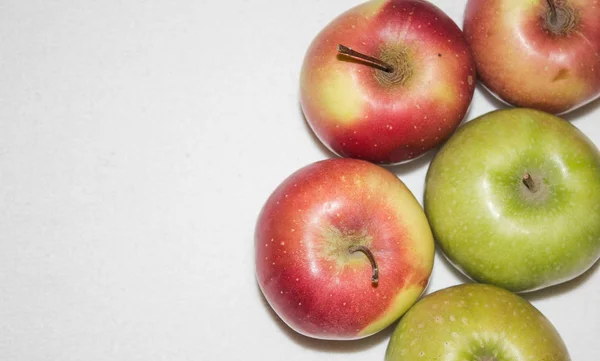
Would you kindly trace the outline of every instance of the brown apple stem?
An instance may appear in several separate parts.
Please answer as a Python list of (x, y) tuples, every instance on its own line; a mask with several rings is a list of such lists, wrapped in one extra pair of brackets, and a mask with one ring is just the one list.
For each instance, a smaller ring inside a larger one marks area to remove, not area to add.
[(556, 6), (554, 2), (554, 0), (547, 0), (548, 5), (550, 9), (550, 22), (552, 25), (556, 25), (557, 23), (557, 13)]
[(351, 57), (356, 58), (363, 60), (376, 67), (386, 72), (392, 73), (394, 70), (393, 66), (376, 58), (360, 53), (350, 48), (340, 44), (338, 44), (337, 49), (338, 53)]
[(537, 188), (534, 182), (529, 173), (525, 173), (523, 176), (522, 180), (524, 184), (531, 192), (535, 193), (537, 190)]
[(357, 245), (349, 247), (349, 253), (362, 252), (367, 257), (371, 264), (372, 268), (372, 277), (371, 279), (373, 284), (378, 284), (379, 277), (379, 273), (378, 266), (374, 257), (374, 256), (370, 250), (366, 247), (362, 245)]

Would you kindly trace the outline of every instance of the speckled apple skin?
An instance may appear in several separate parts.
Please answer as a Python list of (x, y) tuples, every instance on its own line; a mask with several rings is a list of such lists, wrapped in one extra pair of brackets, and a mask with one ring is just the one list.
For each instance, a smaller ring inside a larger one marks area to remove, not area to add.
[(465, 12), (463, 30), (472, 50), (477, 67), (478, 77), (487, 88), (498, 97), (513, 106), (533, 108), (556, 114), (561, 114), (575, 109), (597, 98), (600, 93), (600, 4), (594, 0), (558, 0), (557, 3), (568, 4), (576, 11), (577, 26), (566, 35), (555, 35), (545, 27), (543, 18), (548, 9), (547, 0), (469, 0)]
[[(268, 199), (258, 219), (255, 236), (255, 256), (257, 280), (266, 299), (282, 320), (299, 333), (319, 339), (358, 339), (380, 331), (398, 318), (415, 302), (425, 289), (432, 271), (434, 251), (433, 237), (423, 210), (408, 188), (392, 172), (368, 162), (354, 159), (335, 158), (311, 164), (297, 171), (280, 184)], [(334, 237), (341, 234), (353, 234), (371, 250), (379, 266), (379, 282), (376, 286), (371, 283), (372, 267), (367, 258), (359, 253), (348, 257), (348, 249), (353, 239)]]
[(385, 361), (413, 361), (417, 360), (456, 361), (571, 361), (569, 353), (559, 333), (545, 316), (526, 300), (501, 288), (482, 284), (464, 284), (437, 291), (424, 297), (409, 310), (396, 327), (388, 345)]
[[(600, 153), (594, 144), (572, 124), (553, 115), (532, 109), (511, 108), (487, 113), (465, 124), (455, 134), (437, 153), (430, 166), (426, 177), (424, 206), (436, 240), (447, 257), (461, 270), (476, 281), (496, 285), (515, 292), (527, 292), (547, 287), (573, 279), (589, 269), (600, 257)], [(545, 186), (541, 198), (531, 197), (522, 180), (525, 173), (538, 177)]]
[[(302, 66), (300, 100), (307, 122), (321, 141), (338, 156), (362, 159), (381, 164), (396, 164), (418, 157), (448, 138), (465, 116), (472, 99), (475, 85), (475, 68), (470, 51), (461, 31), (451, 18), (430, 2), (417, 0), (374, 0), (358, 6), (337, 17), (318, 34), (308, 49)], [(397, 46), (407, 50), (414, 72), (406, 83), (383, 87), (374, 74), (382, 71), (338, 55), (336, 47), (339, 43), (371, 56), (380, 57), (383, 47)]]

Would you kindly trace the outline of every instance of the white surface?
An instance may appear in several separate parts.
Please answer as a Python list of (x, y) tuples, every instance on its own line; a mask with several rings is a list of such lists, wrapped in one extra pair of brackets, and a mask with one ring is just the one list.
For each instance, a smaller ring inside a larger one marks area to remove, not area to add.
[[(302, 1), (243, 0), (223, 1), (126, 1), (6, 0), (0, 3), (0, 356), (1, 360), (288, 360), (382, 360), (392, 328), (357, 342), (327, 342), (308, 339), (287, 329), (264, 303), (254, 279), (253, 234), (257, 214), (269, 194), (285, 177), (302, 166), (331, 156), (316, 140), (303, 120), (298, 103), (299, 70), (306, 48), (318, 31), (336, 16), (361, 0)], [(600, 276), (597, 266), (577, 281), (527, 296), (558, 328), (574, 360), (600, 360), (598, 311)], [(428, 157), (393, 169), (420, 200)], [(596, 143), (600, 144), (598, 101), (568, 117)], [(438, 255), (428, 292), (458, 283), (462, 281)], [(499, 106), (478, 88), (468, 120)], [(461, 25), (465, 1), (439, 0), (434, 2)]]

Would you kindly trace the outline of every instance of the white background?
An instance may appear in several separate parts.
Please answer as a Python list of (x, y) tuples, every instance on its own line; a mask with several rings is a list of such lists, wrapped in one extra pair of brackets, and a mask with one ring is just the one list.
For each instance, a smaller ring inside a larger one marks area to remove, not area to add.
[[(254, 277), (253, 234), (258, 212), (271, 191), (287, 176), (304, 165), (333, 156), (315, 139), (304, 120), (298, 104), (299, 71), (306, 48), (320, 29), (339, 14), (361, 1), (339, 0), (126, 1), (6, 0), (0, 2), (0, 360), (288, 360), (382, 360), (392, 328), (366, 339), (353, 342), (316, 341), (296, 334), (278, 320), (261, 296)], [(600, 273), (597, 266), (573, 282), (525, 296), (560, 330), (574, 360), (600, 360), (600, 326), (597, 307), (600, 302)], [(424, 158), (393, 169), (421, 201), (430, 154)], [(599, 101), (566, 117), (600, 145)], [(465, 281), (438, 254), (428, 292)], [(478, 87), (468, 119), (502, 106)], [(436, 0), (436, 4), (461, 25), (466, 0)]]

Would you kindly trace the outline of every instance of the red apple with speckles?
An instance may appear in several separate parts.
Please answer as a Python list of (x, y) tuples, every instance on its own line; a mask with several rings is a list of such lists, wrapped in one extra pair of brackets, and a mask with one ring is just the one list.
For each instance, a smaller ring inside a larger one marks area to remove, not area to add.
[(314, 338), (339, 340), (358, 339), (378, 332), (396, 320), (420, 297), (427, 285), (433, 267), (434, 245), (431, 230), (422, 208), (408, 188), (391, 172), (375, 164), (357, 159), (335, 158), (314, 163), (295, 172), (281, 183), (268, 199), (258, 218), (255, 236), (255, 262), (258, 283), (267, 301), (284, 322), (297, 332)]
[(318, 34), (308, 49), (302, 66), (300, 95), (301, 105), (308, 123), (317, 136), (328, 148), (339, 156), (366, 160), (379, 164), (397, 164), (416, 158), (438, 145), (450, 136), (464, 118), (473, 97), (475, 81), (475, 67), (470, 50), (461, 30), (444, 12), (429, 2), (420, 0), (372, 0), (349, 10), (335, 19)]
[(600, 94), (600, 5), (597, 0), (468, 0), (464, 20), (464, 31), (473, 53), (479, 79), (498, 98), (514, 106), (532, 108), (555, 114), (562, 114), (573, 110), (597, 98)]

